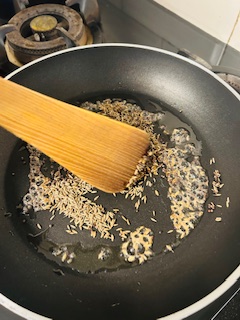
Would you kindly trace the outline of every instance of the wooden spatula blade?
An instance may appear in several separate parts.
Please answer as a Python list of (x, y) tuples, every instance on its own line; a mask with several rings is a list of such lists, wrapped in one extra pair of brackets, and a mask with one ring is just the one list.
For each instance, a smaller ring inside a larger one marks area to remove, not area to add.
[(138, 162), (146, 151), (149, 145), (149, 138), (147, 133), (139, 129), (108, 118), (97, 114), (68, 104), (41, 94), (9, 81), (2, 79), (0, 81), (0, 97), (1, 101), (0, 116), (0, 125), (14, 134), (23, 140), (34, 146), (64, 167), (94, 186), (106, 192), (118, 192), (124, 189), (126, 185), (134, 173)]

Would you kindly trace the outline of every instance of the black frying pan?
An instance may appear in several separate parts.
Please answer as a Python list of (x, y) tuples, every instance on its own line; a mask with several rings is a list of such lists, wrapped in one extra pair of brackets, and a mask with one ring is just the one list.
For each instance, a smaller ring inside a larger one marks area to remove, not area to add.
[[(200, 223), (173, 253), (159, 254), (145, 264), (131, 268), (122, 268), (94, 273), (79, 273), (63, 266), (57, 264), (36, 251), (28, 234), (36, 232), (34, 228), (36, 219), (42, 219), (41, 223), (49, 223), (49, 215), (33, 215), (25, 220), (16, 208), (27, 189), (27, 177), (28, 171), (26, 150), (22, 148), (23, 143), (10, 134), (1, 129), (0, 134), (0, 205), (1, 211), (0, 220), (0, 289), (3, 295), (22, 306), (39, 314), (55, 319), (92, 319), (96, 317), (106, 319), (155, 319), (174, 313), (191, 305), (203, 298), (202, 302), (187, 309), (185, 315), (195, 312), (225, 291), (239, 277), (240, 245), (239, 193), (240, 185), (240, 150), (239, 146), (240, 126), (240, 108), (239, 97), (215, 75), (194, 63), (170, 53), (155, 49), (130, 45), (98, 45), (59, 52), (22, 68), (8, 77), (13, 81), (43, 93), (68, 102), (77, 103), (86, 100), (102, 99), (106, 97), (130, 99), (153, 112), (153, 105), (150, 101), (177, 116), (181, 122), (191, 126), (198, 139), (202, 141), (203, 148), (201, 160), (210, 177), (214, 168), (208, 162), (213, 156), (216, 160), (215, 167), (220, 170), (224, 184), (221, 200), (224, 206), (226, 197), (230, 196), (230, 207), (221, 209), (218, 213), (211, 214), (206, 211)], [(63, 243), (69, 241), (63, 231), (64, 218), (59, 216), (52, 229), (56, 241)], [(149, 205), (149, 211), (158, 202), (162, 207), (162, 223), (165, 228), (170, 228), (168, 201), (165, 197)], [(166, 240), (164, 233), (162, 238), (158, 238), (159, 245)], [(217, 223), (215, 219), (221, 213), (222, 222)], [(111, 201), (106, 195), (105, 204), (111, 206)], [(86, 236), (82, 236), (86, 246), (90, 243)], [(139, 216), (143, 223), (150, 217)], [(222, 285), (226, 278), (231, 279), (226, 286)], [(214, 200), (211, 195), (207, 202)], [(179, 312), (175, 319), (182, 317)], [(213, 290), (214, 294), (206, 297)]]

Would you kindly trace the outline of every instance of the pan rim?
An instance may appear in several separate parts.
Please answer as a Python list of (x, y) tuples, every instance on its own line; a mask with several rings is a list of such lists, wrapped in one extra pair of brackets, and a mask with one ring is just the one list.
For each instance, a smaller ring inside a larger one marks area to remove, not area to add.
[(240, 95), (228, 84), (212, 71), (204, 66), (195, 61), (189, 59), (189, 58), (179, 55), (179, 54), (155, 47), (148, 46), (128, 43), (103, 43), (99, 44), (91, 44), (79, 47), (74, 47), (65, 49), (46, 55), (28, 63), (24, 65), (13, 71), (4, 78), (8, 80), (23, 70), (46, 59), (73, 51), (83, 50), (88, 49), (102, 47), (125, 47), (142, 49), (150, 51), (154, 51), (168, 55), (184, 61), (193, 65), (201, 69), (209, 74), (219, 82), (222, 84), (240, 101)]
[[(228, 278), (226, 278), (224, 282), (214, 290), (203, 298), (191, 305), (183, 309), (171, 314), (157, 319), (158, 320), (177, 320), (184, 319), (190, 316), (195, 314), (199, 311), (206, 307), (210, 304), (215, 301), (220, 297), (238, 281), (240, 277), (240, 264), (232, 273)], [(27, 320), (52, 320), (52, 318), (48, 318), (41, 315), (33, 312), (21, 306), (9, 299), (7, 297), (0, 293), (0, 304), (5, 308), (11, 312), (22, 317)]]
[[(102, 44), (88, 45), (80, 47), (69, 48), (44, 56), (33, 61), (21, 67), (7, 75), (5, 79), (10, 79), (17, 74), (23, 70), (46, 59), (73, 51), (79, 50), (83, 50), (92, 48), (105, 47), (126, 47), (146, 50), (153, 51), (165, 54), (176, 58), (182, 60), (195, 66), (201, 69), (210, 75), (223, 85), (240, 101), (240, 95), (229, 85), (220, 78), (214, 73), (210, 70), (196, 62), (172, 52), (154, 47), (147, 46), (143, 45), (123, 43), (108, 43), (106, 44)], [(210, 293), (201, 299), (187, 307), (169, 315), (157, 319), (161, 320), (176, 320), (183, 319), (192, 315), (204, 308), (224, 294), (229, 289), (237, 282), (240, 277), (240, 264), (225, 280), (225, 281)], [(2, 294), (0, 292), (0, 305), (1, 305), (10, 311), (22, 317), (27, 320), (49, 320), (52, 318), (47, 318), (31, 311), (23, 307), (12, 301)]]

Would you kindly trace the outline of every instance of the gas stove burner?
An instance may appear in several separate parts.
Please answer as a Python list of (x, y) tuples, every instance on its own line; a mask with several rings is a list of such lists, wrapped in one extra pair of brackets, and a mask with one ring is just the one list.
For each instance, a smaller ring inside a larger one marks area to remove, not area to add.
[[(102, 42), (102, 32), (99, 24), (95, 23), (88, 25), (84, 23), (85, 19), (79, 12), (65, 5), (59, 4), (51, 4), (47, 3), (26, 7), (20, 11), (10, 19), (7, 25), (11, 27), (11, 31), (5, 34), (6, 39), (5, 44), (6, 55), (11, 63), (16, 66), (20, 66), (31, 61), (43, 56), (66, 48), (83, 45)], [(88, 13), (88, 20), (90, 16)]]

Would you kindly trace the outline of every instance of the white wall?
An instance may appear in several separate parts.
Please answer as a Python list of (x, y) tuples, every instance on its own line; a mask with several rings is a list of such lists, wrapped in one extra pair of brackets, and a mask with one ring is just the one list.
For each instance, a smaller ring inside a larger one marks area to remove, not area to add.
[(167, 9), (193, 24), (199, 28), (223, 42), (228, 44), (240, 51), (240, 0), (153, 0), (158, 3)]

